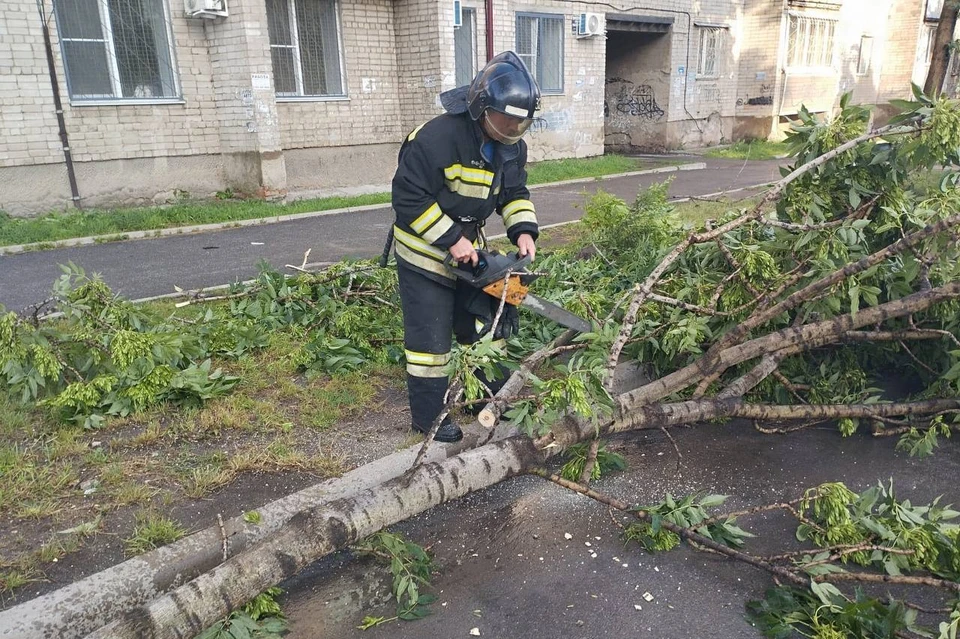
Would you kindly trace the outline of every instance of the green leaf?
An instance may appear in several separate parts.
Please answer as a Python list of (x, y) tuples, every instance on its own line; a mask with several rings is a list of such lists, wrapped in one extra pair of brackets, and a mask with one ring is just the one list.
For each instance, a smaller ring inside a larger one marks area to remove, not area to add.
[(704, 508), (713, 508), (722, 505), (728, 497), (724, 495), (714, 494), (709, 494), (700, 500), (700, 505)]
[(832, 584), (825, 582), (819, 582), (811, 580), (810, 585), (810, 589), (820, 600), (823, 604), (828, 606), (835, 611), (839, 611), (846, 602), (844, 595)]

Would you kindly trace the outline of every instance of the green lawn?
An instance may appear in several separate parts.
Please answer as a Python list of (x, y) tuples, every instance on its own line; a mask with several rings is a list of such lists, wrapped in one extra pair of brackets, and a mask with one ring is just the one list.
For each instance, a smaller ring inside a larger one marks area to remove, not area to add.
[(764, 140), (753, 140), (749, 141), (741, 141), (729, 146), (710, 150), (705, 155), (712, 158), (719, 158), (751, 160), (764, 160), (780, 158), (787, 154), (787, 147), (783, 143)]
[(33, 218), (14, 218), (0, 214), (0, 246), (45, 242), (88, 236), (113, 235), (122, 236), (126, 232), (161, 229), (184, 226), (255, 219), (356, 206), (388, 203), (390, 198), (387, 192), (349, 197), (333, 197), (305, 200), (284, 204), (253, 200), (232, 199), (177, 203), (162, 207), (144, 207), (107, 210), (91, 210), (52, 213)]
[(528, 169), (528, 184), (533, 185), (575, 179), (595, 177), (606, 175), (630, 172), (653, 168), (667, 165), (676, 164), (676, 162), (656, 162), (612, 154), (588, 158), (576, 158), (545, 161), (529, 164)]
[[(254, 200), (235, 199), (223, 193), (224, 199), (205, 201), (182, 201), (165, 206), (128, 208), (105, 210), (67, 211), (51, 213), (32, 218), (13, 218), (0, 212), (0, 246), (53, 242), (59, 240), (91, 236), (106, 236), (110, 239), (123, 239), (125, 233), (195, 225), (267, 218), (283, 215), (386, 203), (390, 202), (390, 193), (378, 193), (349, 197), (333, 197), (304, 200), (284, 204)], [(533, 163), (528, 167), (528, 183), (532, 185), (571, 179), (595, 177), (650, 168), (664, 164), (616, 155), (607, 155), (593, 158), (556, 160)]]

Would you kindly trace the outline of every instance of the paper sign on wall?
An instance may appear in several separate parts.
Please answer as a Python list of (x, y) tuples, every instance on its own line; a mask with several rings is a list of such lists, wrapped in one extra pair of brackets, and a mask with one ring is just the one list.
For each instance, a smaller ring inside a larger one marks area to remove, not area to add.
[(270, 90), (270, 74), (255, 73), (251, 75), (251, 85), (254, 90)]

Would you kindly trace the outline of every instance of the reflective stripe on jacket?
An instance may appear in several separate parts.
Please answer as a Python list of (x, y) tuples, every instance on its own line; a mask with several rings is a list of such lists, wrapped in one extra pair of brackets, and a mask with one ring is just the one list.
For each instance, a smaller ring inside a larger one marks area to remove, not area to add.
[(483, 139), (479, 125), (465, 113), (456, 115), (443, 114), (418, 127), (408, 135), (400, 150), (397, 169), (392, 186), (392, 203), (396, 216), (395, 233), (397, 257), (408, 265), (449, 281), (453, 279), (443, 264), (449, 248), (463, 236), (476, 243), (477, 229), (495, 211), (503, 217), (509, 239), (514, 243), (520, 234), (529, 233), (535, 240), (538, 235), (537, 218), (526, 185), (526, 143), (522, 140), (511, 146), (495, 144), (496, 151), (491, 161), (485, 158), (481, 150)]

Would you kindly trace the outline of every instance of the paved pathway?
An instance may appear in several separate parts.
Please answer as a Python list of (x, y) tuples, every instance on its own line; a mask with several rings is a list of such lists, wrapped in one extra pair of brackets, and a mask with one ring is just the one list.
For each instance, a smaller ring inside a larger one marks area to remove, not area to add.
[[(300, 264), (306, 251), (311, 248), (310, 262), (333, 262), (346, 258), (369, 258), (380, 254), (392, 217), (389, 206), (373, 210), (330, 215), (241, 228), (234, 228), (196, 234), (55, 249), (0, 257), (0, 304), (14, 311), (47, 299), (52, 283), (61, 275), (58, 265), (72, 262), (90, 273), (99, 273), (113, 290), (128, 298), (135, 299), (172, 293), (175, 285), (185, 289), (197, 289), (250, 279), (256, 275), (258, 263), (263, 260), (278, 268), (286, 264)], [(601, 188), (632, 202), (640, 188), (665, 179), (664, 174), (613, 178), (595, 182), (539, 187), (531, 195), (543, 225), (579, 219), (584, 195)], [(778, 162), (748, 162), (724, 160), (708, 160), (707, 170), (676, 172), (670, 191), (673, 197), (697, 196), (769, 182), (779, 177)], [(488, 235), (504, 231), (497, 217), (488, 226)]]

